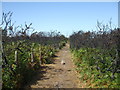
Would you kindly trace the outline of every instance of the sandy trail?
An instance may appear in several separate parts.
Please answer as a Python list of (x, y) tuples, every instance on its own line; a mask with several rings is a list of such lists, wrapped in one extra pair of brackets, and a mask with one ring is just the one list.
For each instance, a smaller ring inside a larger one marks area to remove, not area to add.
[[(73, 62), (72, 61), (71, 52), (70, 54), (69, 48), (69, 44), (65, 44), (67, 45), (57, 53), (56, 54), (57, 57), (54, 58), (54, 64), (48, 64), (42, 65), (42, 69), (39, 73), (38, 71), (38, 76), (34, 77), (34, 80), (30, 82), (30, 84), (26, 87), (29, 88), (27, 87), (32, 88), (82, 88), (83, 86), (80, 82), (78, 73), (75, 70), (75, 66)], [(63, 65), (61, 64), (61, 60), (64, 60), (65, 61), (65, 65)]]

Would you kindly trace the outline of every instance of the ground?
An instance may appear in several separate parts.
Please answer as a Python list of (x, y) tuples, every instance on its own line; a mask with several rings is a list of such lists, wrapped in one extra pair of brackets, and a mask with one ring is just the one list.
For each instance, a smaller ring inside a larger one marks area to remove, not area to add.
[[(41, 71), (37, 73), (39, 74), (35, 77), (34, 77), (33, 81), (30, 82), (29, 85), (25, 86), (28, 88), (83, 88), (85, 87), (85, 83), (84, 85), (81, 81), (80, 83), (79, 76), (80, 75), (76, 72), (74, 62), (73, 64), (71, 53), (69, 49), (69, 44), (66, 44), (66, 46), (60, 50), (60, 51), (56, 53), (56, 57), (54, 59), (54, 63), (52, 64), (48, 64), (42, 65)], [(62, 64), (61, 63), (62, 59), (65, 63), (64, 65)]]

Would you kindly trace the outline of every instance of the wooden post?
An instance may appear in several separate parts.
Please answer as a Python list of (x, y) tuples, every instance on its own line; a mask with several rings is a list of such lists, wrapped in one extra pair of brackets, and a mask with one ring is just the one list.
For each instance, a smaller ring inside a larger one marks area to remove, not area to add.
[(31, 49), (31, 62), (34, 62), (34, 60), (32, 48)]
[(2, 40), (2, 28), (0, 26), (0, 89), (2, 90), (2, 55), (3, 51)]
[(15, 54), (15, 61), (18, 66), (18, 53), (16, 49)]
[(41, 46), (39, 44), (39, 52), (40, 54), (39, 59), (40, 57), (39, 63), (41, 64), (42, 63), (41, 60)]

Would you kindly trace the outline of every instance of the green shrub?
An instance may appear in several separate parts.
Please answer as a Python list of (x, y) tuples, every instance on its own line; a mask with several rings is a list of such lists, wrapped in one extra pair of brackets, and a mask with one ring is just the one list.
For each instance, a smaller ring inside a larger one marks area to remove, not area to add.
[[(111, 48), (111, 50), (105, 51), (106, 50), (91, 48), (82, 48), (78, 50), (72, 50), (72, 51), (74, 58), (75, 65), (77, 65), (77, 71), (80, 72), (81, 77), (81, 81), (82, 80), (86, 82), (91, 82), (87, 84), (89, 86), (87, 87), (100, 88), (109, 88), (107, 87), (114, 88), (120, 88), (119, 74), (115, 73), (115, 79), (111, 79), (112, 75), (112, 72), (108, 70), (111, 65), (112, 65), (113, 61), (112, 62), (113, 58), (113, 57), (110, 56), (110, 54), (115, 55), (114, 51)], [(113, 51), (113, 53), (110, 51), (112, 50)]]

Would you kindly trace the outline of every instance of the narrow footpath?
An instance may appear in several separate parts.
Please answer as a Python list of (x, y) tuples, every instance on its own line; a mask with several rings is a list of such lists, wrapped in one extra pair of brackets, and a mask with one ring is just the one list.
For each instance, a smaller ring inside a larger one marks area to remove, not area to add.
[[(52, 64), (48, 64), (42, 65), (42, 70), (37, 74), (39, 75), (33, 78), (36, 78), (32, 81), (30, 83), (27, 87), (28, 88), (84, 88), (83, 82), (82, 84), (79, 79), (79, 75), (75, 70), (75, 66), (72, 60), (71, 52), (70, 52), (69, 48), (69, 44), (66, 44), (66, 46), (60, 50), (60, 51), (56, 53), (56, 57), (54, 59), (54, 63)], [(65, 64), (61, 64), (62, 60)], [(41, 75), (42, 73), (42, 77)]]

